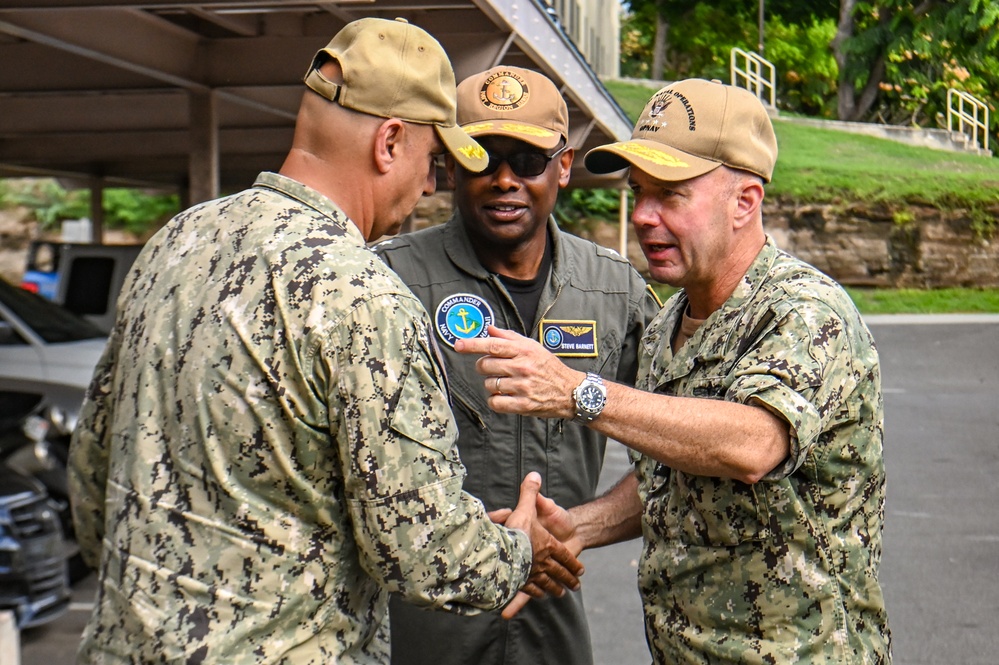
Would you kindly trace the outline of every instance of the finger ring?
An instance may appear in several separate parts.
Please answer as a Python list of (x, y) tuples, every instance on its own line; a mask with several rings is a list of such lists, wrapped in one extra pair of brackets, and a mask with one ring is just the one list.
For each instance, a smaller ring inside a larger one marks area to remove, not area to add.
[(496, 394), (502, 395), (503, 394), (500, 387), (500, 381), (502, 377), (496, 377), (495, 382), (495, 390)]

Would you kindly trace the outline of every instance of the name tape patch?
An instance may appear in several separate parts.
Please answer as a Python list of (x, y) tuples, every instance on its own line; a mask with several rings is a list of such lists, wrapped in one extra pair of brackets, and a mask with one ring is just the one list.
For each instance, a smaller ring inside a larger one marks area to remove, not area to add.
[(495, 318), (492, 308), (484, 299), (474, 294), (459, 293), (447, 297), (438, 304), (435, 315), (435, 327), (438, 335), (446, 344), (453, 348), (455, 342), (459, 339), (467, 339), (487, 336), (486, 327), (494, 324)]
[(594, 357), (598, 355), (596, 331), (596, 322), (591, 320), (541, 320), (539, 336), (543, 346), (557, 356), (570, 357)]

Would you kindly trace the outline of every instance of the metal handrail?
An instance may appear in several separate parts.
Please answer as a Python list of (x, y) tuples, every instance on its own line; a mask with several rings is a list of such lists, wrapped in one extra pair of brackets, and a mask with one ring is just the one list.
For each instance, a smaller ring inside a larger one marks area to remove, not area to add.
[[(981, 130), (981, 140), (984, 150), (988, 151), (989, 141), (988, 129), (989, 125), (989, 110), (987, 105), (968, 93), (954, 88), (949, 88), (947, 95), (947, 109), (948, 131), (954, 132), (953, 125), (956, 117), (958, 125), (957, 131), (968, 135), (975, 144), (979, 143), (979, 130)], [(983, 115), (983, 119), (979, 120), (979, 110)], [(965, 103), (969, 106), (971, 110), (966, 110)]]
[[(730, 67), (731, 85), (743, 87), (754, 93), (760, 100), (766, 103), (765, 95), (768, 91), (769, 106), (775, 107), (775, 81), (776, 77), (774, 65), (755, 52), (748, 52), (736, 47), (730, 51)], [(738, 66), (739, 59), (745, 62), (743, 67)]]

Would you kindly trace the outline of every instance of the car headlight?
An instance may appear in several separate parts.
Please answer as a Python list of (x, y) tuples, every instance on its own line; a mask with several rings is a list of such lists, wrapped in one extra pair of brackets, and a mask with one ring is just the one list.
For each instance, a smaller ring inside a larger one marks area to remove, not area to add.
[(27, 416), (22, 425), (22, 430), (26, 437), (35, 442), (44, 441), (51, 426), (51, 417), (46, 418), (36, 415)]
[(75, 427), (76, 421), (76, 414), (72, 414), (59, 407), (53, 406), (48, 409), (48, 419), (57, 432), (61, 435), (70, 435)]

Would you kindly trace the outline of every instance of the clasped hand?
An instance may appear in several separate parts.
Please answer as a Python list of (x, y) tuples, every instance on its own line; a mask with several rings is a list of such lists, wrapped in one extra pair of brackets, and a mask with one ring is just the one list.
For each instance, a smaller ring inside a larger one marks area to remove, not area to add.
[(502, 617), (511, 619), (527, 602), (531, 597), (540, 598), (546, 595), (561, 597), (566, 589), (577, 590), (580, 586), (579, 578), (585, 570), (577, 557), (582, 548), (575, 539), (575, 527), (568, 512), (540, 493), (541, 477), (537, 472), (531, 472), (523, 480), (516, 510), (503, 509), (490, 512), (489, 516), (494, 522), (526, 532), (531, 540), (533, 556), (531, 572), (528, 581), (510, 604), (503, 610)]

